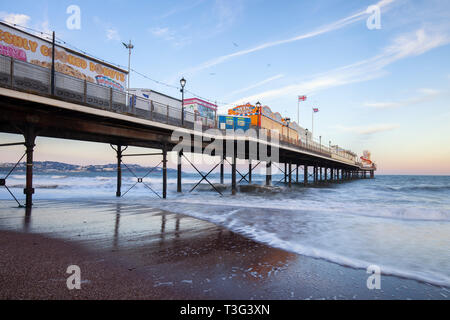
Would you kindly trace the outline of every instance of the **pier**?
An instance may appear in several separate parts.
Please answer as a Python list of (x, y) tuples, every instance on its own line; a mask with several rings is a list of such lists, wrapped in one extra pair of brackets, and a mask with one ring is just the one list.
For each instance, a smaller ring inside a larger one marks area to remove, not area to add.
[[(26, 159), (26, 169), (25, 206), (31, 209), (33, 202), (33, 154), (36, 147), (36, 136), (85, 141), (109, 144), (116, 151), (117, 171), (117, 197), (123, 196), (122, 183), (123, 157), (161, 157), (162, 177), (162, 195), (156, 194), (163, 199), (167, 199), (167, 166), (169, 153), (176, 153), (177, 165), (177, 192), (184, 192), (182, 180), (183, 159), (199, 173), (201, 180), (191, 191), (204, 181), (210, 184), (213, 189), (222, 194), (215, 185), (208, 180), (208, 176), (219, 167), (220, 173), (220, 183), (224, 184), (224, 173), (227, 163), (231, 168), (231, 192), (236, 195), (240, 182), (252, 183), (252, 174), (256, 167), (266, 165), (266, 185), (284, 183), (290, 188), (294, 183), (307, 185), (373, 178), (376, 167), (365, 168), (360, 162), (350, 159), (344, 154), (311, 141), (286, 141), (279, 137), (267, 137), (265, 130), (253, 128), (253, 136), (235, 132), (231, 133), (218, 128), (217, 120), (213, 121), (188, 112), (182, 114), (182, 110), (137, 97), (131, 98), (124, 92), (56, 72), (50, 69), (0, 55), (0, 132), (21, 135), (24, 140), (16, 143), (2, 144), (0, 148), (7, 148), (14, 145), (24, 145), (24, 153), (18, 162)], [(186, 157), (186, 153), (202, 153), (210, 147), (212, 140), (216, 147), (211, 156), (220, 156), (221, 161), (206, 174)], [(128, 146), (141, 147), (160, 151), (141, 154), (132, 154), (125, 152)], [(283, 174), (282, 181), (272, 181), (272, 167), (277, 166)], [(237, 159), (248, 161), (248, 172), (244, 174), (237, 169)], [(182, 152), (176, 148), (180, 143), (180, 139), (172, 139), (175, 132), (184, 137), (182, 143), (185, 147)], [(14, 168), (7, 176), (0, 179), (0, 188), (6, 188), (14, 196), (8, 187), (7, 180)], [(275, 147), (278, 153), (278, 163), (272, 162), (271, 157)], [(138, 183), (144, 183), (144, 177), (136, 177)], [(240, 145), (245, 146), (243, 150), (238, 149)], [(301, 175), (303, 171), (303, 181), (299, 180)]]

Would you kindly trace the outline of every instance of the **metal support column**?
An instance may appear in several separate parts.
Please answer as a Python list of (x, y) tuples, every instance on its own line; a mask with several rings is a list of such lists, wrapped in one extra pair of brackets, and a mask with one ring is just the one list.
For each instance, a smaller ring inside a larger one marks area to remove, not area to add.
[(287, 164), (285, 161), (284, 166), (284, 182), (286, 185), (288, 176), (287, 170), (288, 168), (287, 169)]
[(304, 186), (306, 187), (308, 184), (308, 166), (306, 165), (304, 165)]
[(290, 189), (292, 186), (292, 164), (293, 163), (289, 162), (288, 167), (289, 171), (288, 178), (288, 185)]
[(36, 134), (33, 126), (29, 126), (26, 130), (24, 134), (26, 151), (26, 188), (24, 189), (24, 193), (26, 197), (26, 205), (25, 203), (26, 208), (32, 208), (32, 198), (35, 191), (33, 187), (33, 155), (35, 144)]
[(318, 182), (318, 167), (316, 166), (314, 166), (314, 174), (313, 172), (314, 178), (314, 184), (317, 184)]
[(220, 164), (220, 182), (223, 186), (224, 182), (224, 171), (225, 155), (222, 159), (222, 160)]
[(117, 184), (116, 197), (121, 197), (121, 193), (122, 177), (122, 170), (121, 166), (122, 160), (122, 146), (120, 145), (118, 145), (116, 150), (117, 158)]
[(270, 186), (272, 182), (272, 163), (269, 161), (267, 161), (266, 164), (266, 186)]
[(324, 176), (325, 182), (328, 182), (328, 168), (325, 167), (325, 172)]
[(298, 185), (299, 181), (299, 164), (296, 164), (296, 182)]
[(234, 150), (233, 154), (231, 168), (232, 166), (232, 195), (236, 195), (237, 191), (236, 170), (236, 153)]
[(167, 149), (164, 145), (163, 152), (163, 190), (163, 199), (167, 199)]
[(177, 191), (178, 193), (182, 193), (182, 152), (178, 152), (177, 157)]
[(249, 159), (249, 169), (248, 178), (249, 176), (248, 183), (251, 184), (252, 184), (252, 161), (253, 160)]

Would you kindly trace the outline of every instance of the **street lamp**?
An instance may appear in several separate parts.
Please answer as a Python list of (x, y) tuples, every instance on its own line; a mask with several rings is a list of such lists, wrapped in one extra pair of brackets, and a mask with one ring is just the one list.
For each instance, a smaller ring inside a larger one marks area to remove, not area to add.
[(288, 142), (290, 141), (289, 132), (289, 127), (291, 119), (289, 118), (285, 118), (285, 119), (287, 126), (287, 132)]
[(128, 70), (128, 82), (127, 97), (126, 97), (129, 104), (129, 99), (130, 81), (131, 63), (131, 57), (132, 49), (134, 49), (134, 45), (132, 43), (130, 39), (129, 44), (123, 43), (124, 47), (129, 50)]
[(181, 118), (182, 122), (182, 126), (184, 126), (184, 89), (186, 85), (186, 81), (187, 82), (184, 78), (184, 76), (180, 81), (181, 88), (180, 92), (182, 93), (182, 116)]
[(307, 129), (305, 130), (306, 142), (306, 148), (308, 145), (308, 136), (309, 130)]

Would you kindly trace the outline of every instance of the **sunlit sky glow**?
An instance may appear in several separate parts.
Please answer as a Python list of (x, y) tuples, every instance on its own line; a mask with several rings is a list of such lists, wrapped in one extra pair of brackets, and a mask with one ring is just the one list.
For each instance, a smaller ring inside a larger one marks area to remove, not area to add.
[[(307, 95), (309, 100), (301, 105), (301, 126), (311, 129), (311, 108), (317, 106), (320, 110), (315, 119), (315, 136), (360, 153), (369, 149), (383, 174), (450, 174), (450, 2), (446, 0), (385, 0), (357, 1), (335, 0), (297, 1), (230, 0), (150, 1), (55, 1), (33, 0), (1, 3), (0, 18), (43, 31), (55, 30), (58, 37), (90, 54), (124, 66), (128, 64), (128, 55), (121, 42), (134, 41), (132, 67), (140, 72), (175, 86), (184, 75), (189, 90), (212, 100), (233, 104), (259, 101), (286, 116), (297, 119), (297, 95)], [(35, 159), (82, 164), (114, 163), (115, 155), (108, 145), (38, 138)], [(130, 86), (148, 88), (174, 96), (180, 95), (177, 90), (156, 84), (132, 72)], [(82, 17), (81, 30), (68, 30), (66, 8), (72, 4), (80, 5)], [(378, 3), (381, 8), (381, 30), (368, 30), (366, 7)], [(1, 162), (13, 162), (20, 156), (21, 148), (1, 149)], [(0, 134), (0, 142), (20, 141), (20, 136)], [(229, 105), (222, 105), (220, 110), (225, 113)], [(139, 159), (140, 164), (152, 164)]]

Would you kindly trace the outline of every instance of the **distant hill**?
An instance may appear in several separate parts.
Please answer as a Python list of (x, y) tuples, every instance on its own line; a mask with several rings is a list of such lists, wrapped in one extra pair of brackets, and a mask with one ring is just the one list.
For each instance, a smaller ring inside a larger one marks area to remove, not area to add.
[[(97, 165), (90, 165), (86, 166), (74, 165), (65, 163), (57, 162), (46, 161), (42, 162), (36, 161), (33, 167), (35, 173), (56, 173), (81, 172), (79, 173), (88, 172), (116, 172), (117, 164)], [(130, 169), (137, 172), (143, 171), (147, 171), (151, 169), (151, 167), (144, 167), (139, 165), (133, 164), (126, 164)], [(14, 167), (15, 163), (0, 163), (0, 172), (10, 171), (9, 170)], [(14, 171), (16, 173), (25, 172), (26, 168), (26, 163), (21, 161)], [(162, 171), (162, 167), (158, 167), (153, 171), (158, 172)], [(168, 172), (175, 172), (176, 170), (168, 168)], [(121, 169), (125, 170), (124, 165)]]

